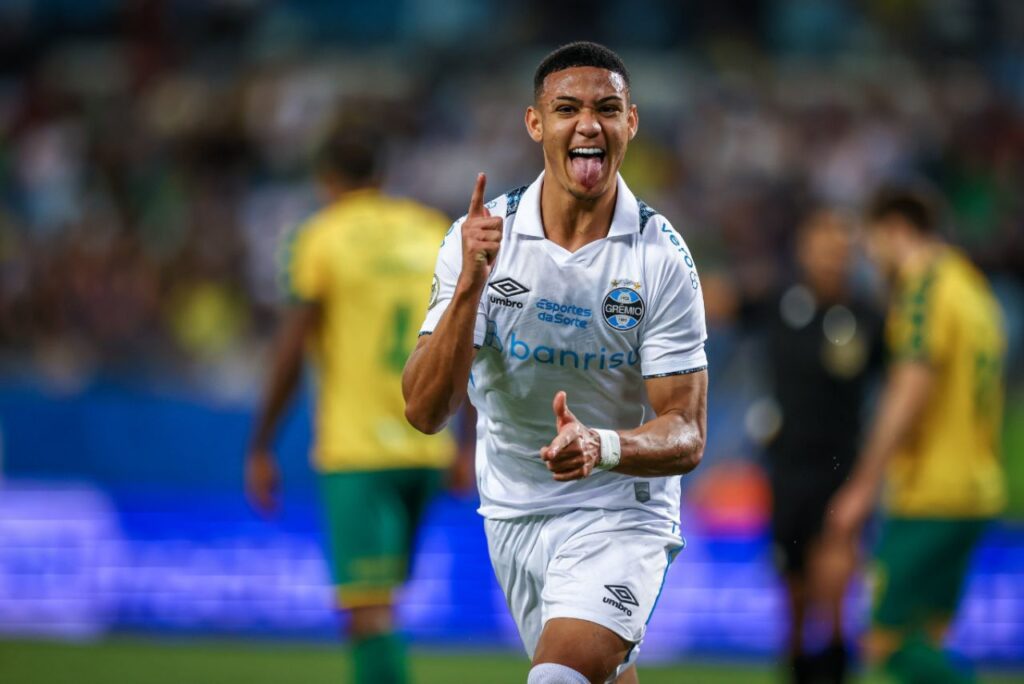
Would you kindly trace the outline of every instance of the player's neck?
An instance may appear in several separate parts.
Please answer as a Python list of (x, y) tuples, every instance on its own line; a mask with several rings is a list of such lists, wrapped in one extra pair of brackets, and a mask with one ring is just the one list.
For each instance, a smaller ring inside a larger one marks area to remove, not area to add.
[(912, 274), (919, 273), (930, 266), (941, 253), (943, 245), (939, 240), (921, 238), (906, 241), (901, 247), (899, 259), (898, 277), (902, 278)]
[(574, 252), (589, 243), (606, 237), (610, 229), (617, 193), (617, 186), (613, 186), (609, 191), (593, 200), (582, 200), (572, 195), (554, 181), (544, 181), (541, 191), (541, 217), (544, 230), (547, 238), (570, 252)]
[(926, 266), (932, 262), (937, 257), (941, 250), (941, 243), (933, 239), (922, 238), (910, 241), (906, 244), (903, 259), (911, 268), (921, 268)]
[(379, 184), (375, 182), (362, 181), (360, 182), (351, 181), (337, 177), (331, 177), (323, 180), (322, 185), (325, 194), (329, 202), (333, 203), (351, 196), (375, 192), (379, 192), (380, 188)]

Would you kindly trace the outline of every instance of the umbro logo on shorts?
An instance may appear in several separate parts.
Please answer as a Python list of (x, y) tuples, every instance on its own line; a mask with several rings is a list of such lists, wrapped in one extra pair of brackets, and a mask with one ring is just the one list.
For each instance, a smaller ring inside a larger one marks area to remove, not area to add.
[(605, 587), (614, 598), (615, 600), (603, 596), (603, 602), (617, 608), (628, 616), (632, 616), (632, 610), (628, 608), (626, 604), (638, 607), (639, 603), (634, 595), (628, 587), (621, 585), (605, 585)]
[(505, 297), (512, 297), (529, 292), (529, 288), (511, 278), (507, 277), (489, 284), (490, 287)]

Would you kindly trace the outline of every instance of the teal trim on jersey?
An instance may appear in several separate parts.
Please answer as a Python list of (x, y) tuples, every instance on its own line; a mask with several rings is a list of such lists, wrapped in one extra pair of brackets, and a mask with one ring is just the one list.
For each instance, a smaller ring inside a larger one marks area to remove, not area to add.
[(516, 213), (522, 196), (529, 186), (527, 184), (506, 192), (507, 201), (506, 212), (506, 218)]
[(708, 369), (708, 365), (704, 363), (704, 365), (685, 370), (683, 370), (649, 375), (642, 376), (644, 380), (680, 375), (684, 375), (691, 374), (706, 370)]
[(637, 199), (637, 203), (639, 211), (639, 232), (642, 234), (650, 218), (657, 214), (658, 212), (641, 200)]

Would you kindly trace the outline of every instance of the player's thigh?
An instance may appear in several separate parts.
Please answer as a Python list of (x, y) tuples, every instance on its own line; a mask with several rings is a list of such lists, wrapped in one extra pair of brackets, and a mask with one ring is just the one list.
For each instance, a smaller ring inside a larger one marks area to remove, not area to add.
[(614, 684), (639, 684), (639, 680), (636, 666), (632, 665), (620, 673), (614, 681)]
[(884, 522), (872, 569), (875, 592), (873, 624), (883, 631), (918, 629), (953, 615), (959, 602), (973, 549), (984, 528), (985, 522), (978, 520), (950, 520), (890, 518)]
[(320, 479), (328, 557), (332, 578), (338, 590), (338, 600), (341, 607), (351, 608), (392, 603), (392, 591), (405, 579), (408, 563), (407, 536), (407, 516), (402, 499), (401, 480), (391, 471), (366, 471), (324, 474)]
[(544, 582), (544, 573), (552, 553), (547, 542), (546, 526), (550, 523), (551, 516), (525, 516), (511, 520), (486, 519), (484, 524), (492, 566), (528, 656), (533, 657), (543, 627), (541, 598)]
[(610, 680), (627, 658), (634, 644), (628, 641), (608, 628), (587, 620), (568, 618), (554, 618), (545, 622), (532, 664), (553, 663), (563, 665), (583, 674), (590, 682), (604, 682)]
[[(649, 620), (660, 597), (669, 566), (683, 544), (672, 523), (653, 520), (638, 523), (630, 513), (605, 512), (592, 524), (561, 542), (546, 569), (542, 597), (543, 630), (537, 654), (562, 653), (561, 647), (547, 643), (548, 627), (558, 618), (594, 624), (591, 628), (594, 639), (602, 638), (624, 646), (624, 650), (608, 646), (615, 658), (620, 658), (613, 673), (620, 674), (634, 663)], [(594, 668), (604, 667), (606, 652), (576, 647), (574, 657), (576, 663), (582, 658)]]
[(939, 625), (948, 624), (956, 613), (962, 597), (974, 550), (987, 524), (986, 520), (953, 519), (934, 521), (933, 535), (935, 539), (931, 555), (932, 561), (926, 589), (929, 593), (927, 610), (924, 616), (925, 630), (940, 633)]

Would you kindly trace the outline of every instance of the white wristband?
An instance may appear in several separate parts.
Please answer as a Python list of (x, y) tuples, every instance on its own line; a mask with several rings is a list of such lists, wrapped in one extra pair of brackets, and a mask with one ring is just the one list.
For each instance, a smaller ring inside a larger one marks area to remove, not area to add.
[(601, 456), (596, 468), (600, 470), (611, 470), (619, 464), (621, 459), (621, 442), (620, 437), (616, 431), (604, 429), (594, 429), (599, 436), (601, 447)]

